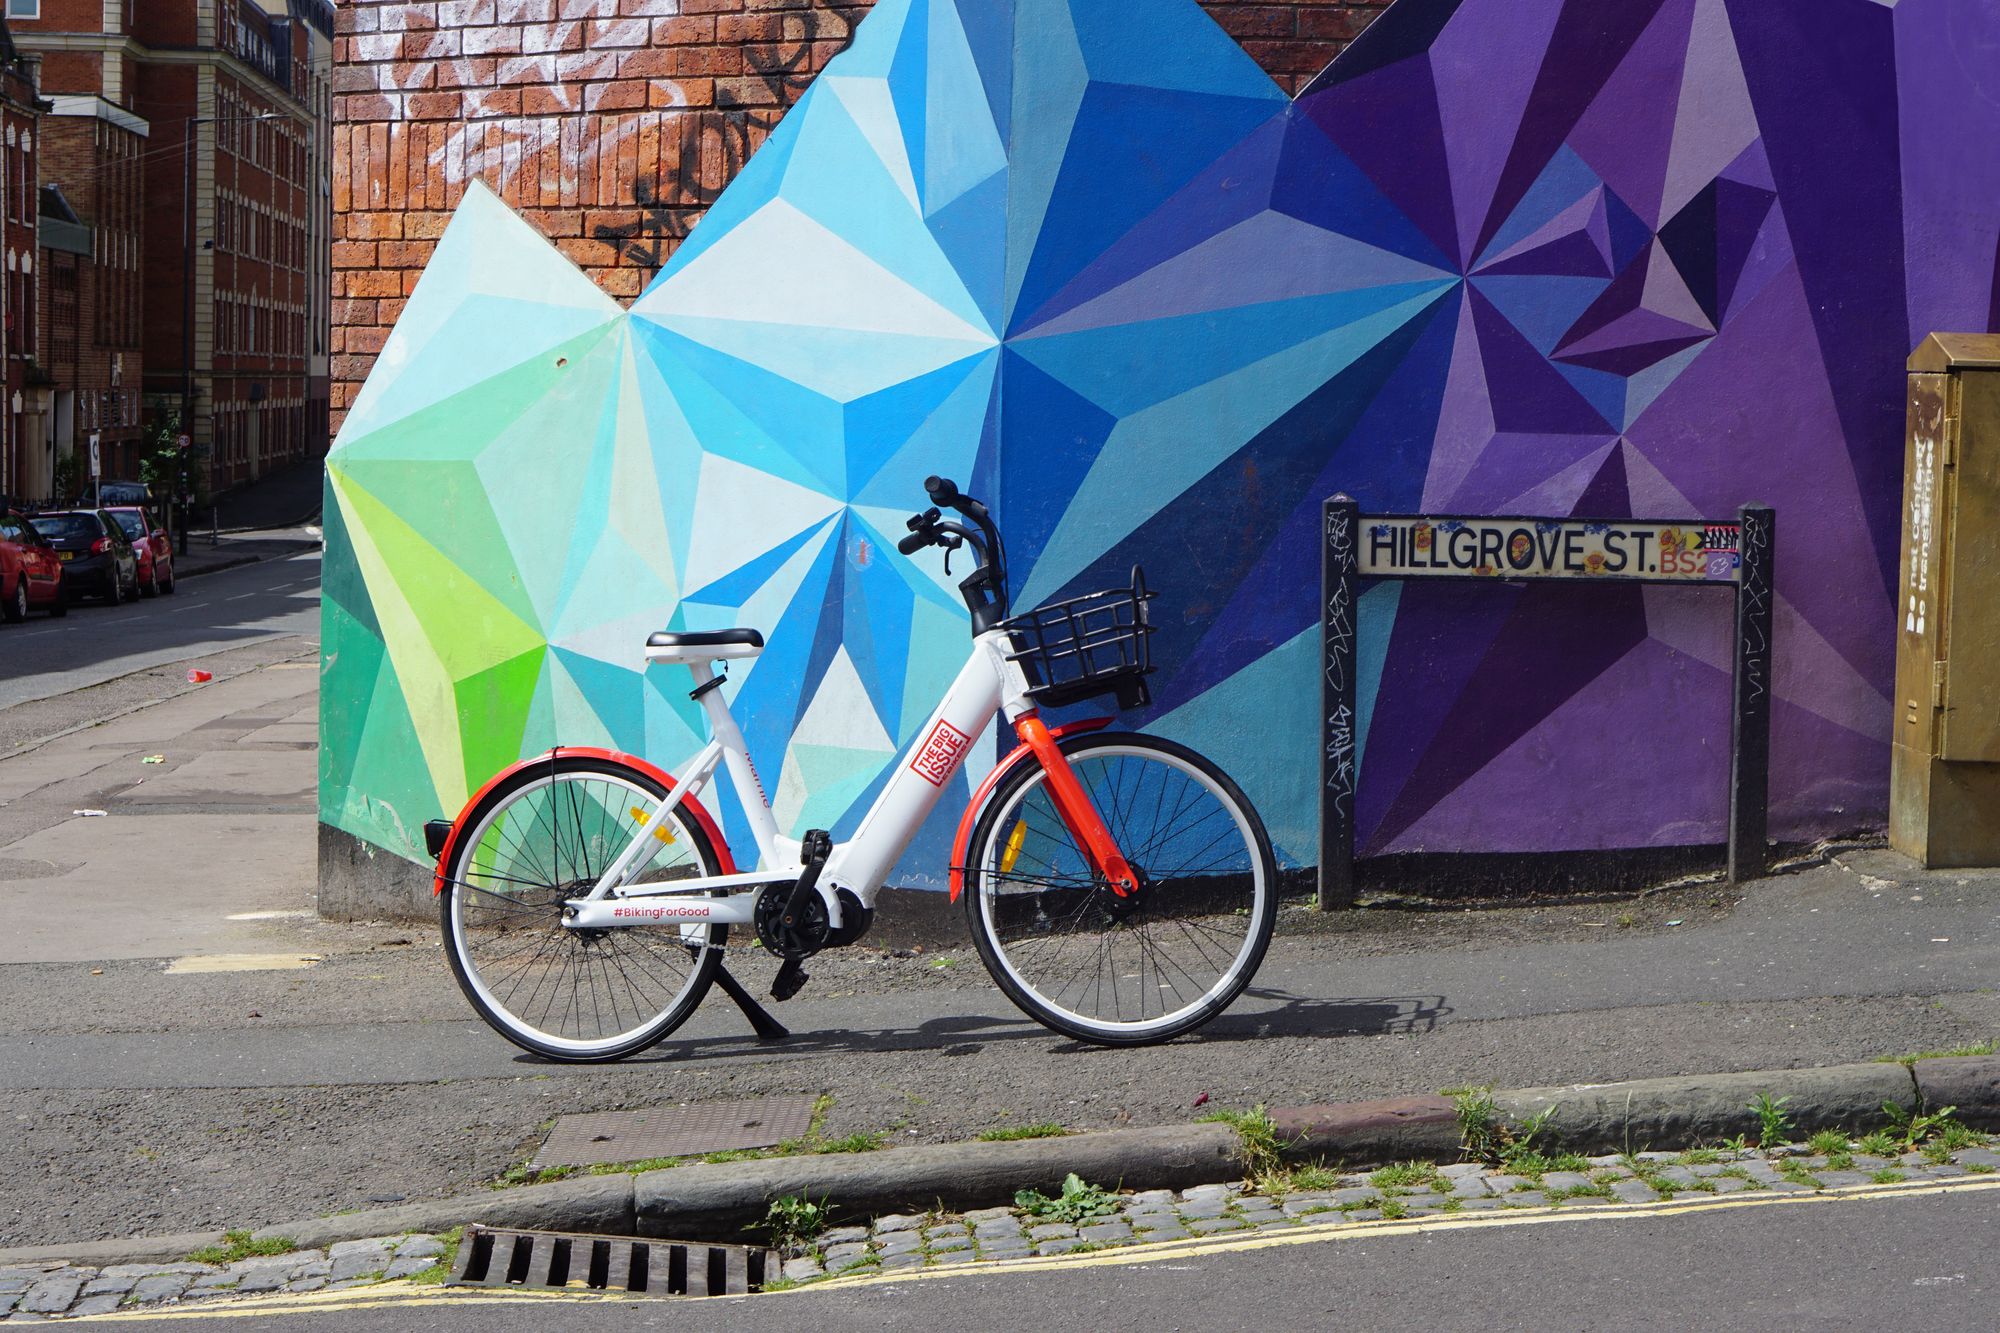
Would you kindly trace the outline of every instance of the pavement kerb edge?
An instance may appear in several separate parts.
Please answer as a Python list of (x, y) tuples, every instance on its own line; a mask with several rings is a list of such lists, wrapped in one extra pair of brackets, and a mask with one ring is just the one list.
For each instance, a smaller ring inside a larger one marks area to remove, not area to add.
[[(462, 1224), (709, 1240), (744, 1234), (773, 1199), (796, 1193), (833, 1203), (848, 1218), (940, 1207), (956, 1210), (1009, 1202), (1017, 1188), (1054, 1189), (1071, 1170), (1096, 1183), (1132, 1189), (1176, 1188), (1241, 1179), (1238, 1132), (1227, 1123), (1206, 1123), (1086, 1133), (1040, 1140), (940, 1144), (856, 1154), (807, 1155), (584, 1177), (261, 1227), (256, 1237), (287, 1237), (306, 1249), (383, 1235), (443, 1231)], [(1757, 1129), (1745, 1087), (1784, 1097), (1796, 1135), (1824, 1128), (1865, 1129), (1881, 1122), (1883, 1100), (1915, 1108), (1955, 1105), (1964, 1124), (2000, 1128), (2000, 1057), (1947, 1057), (1907, 1063), (1886, 1062), (1493, 1092), (1501, 1118), (1512, 1125), (1552, 1103), (1551, 1145), (1605, 1144), (1599, 1151), (1664, 1150), (1713, 1142)], [(1283, 1109), (1274, 1115), (1284, 1135), (1300, 1124), (1308, 1128), (1288, 1140), (1288, 1155), (1371, 1165), (1358, 1151), (1382, 1146), (1382, 1123), (1419, 1127), (1410, 1143), (1438, 1139), (1437, 1113), (1450, 1099), (1430, 1097)], [(59, 1259), (85, 1265), (173, 1260), (222, 1238), (218, 1232), (0, 1250), (0, 1265)], [(1630, 1142), (1635, 1127), (1680, 1127), (1681, 1137)]]

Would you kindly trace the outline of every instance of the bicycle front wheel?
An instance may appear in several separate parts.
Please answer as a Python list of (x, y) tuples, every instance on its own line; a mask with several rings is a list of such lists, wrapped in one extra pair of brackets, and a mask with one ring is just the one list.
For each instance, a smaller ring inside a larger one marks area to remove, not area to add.
[(1066, 739), (1061, 747), (1141, 885), (1130, 897), (1117, 896), (1069, 835), (1039, 764), (1024, 764), (1003, 781), (980, 816), (967, 851), (965, 910), (976, 945), (995, 983), (1025, 1012), (1053, 1030), (1103, 1045), (1136, 1045), (1162, 1041), (1195, 1029), (1225, 1009), (1249, 983), (1268, 946), (1275, 922), (1275, 863), (1261, 820), (1236, 785), (1207, 759), (1183, 746), (1152, 736), (1100, 732)]
[(560, 757), (526, 767), (485, 795), (469, 813), (447, 864), (440, 908), (444, 948), (463, 992), (487, 1023), (513, 1043), (549, 1059), (576, 1062), (615, 1060), (649, 1047), (679, 1026), (698, 1004), (719, 967), (728, 927), (696, 924), (650, 925), (580, 931), (563, 925), (564, 900), (581, 897), (636, 839), (644, 837), (648, 857), (634, 882), (649, 883), (722, 874), (717, 852), (699, 825), (677, 808), (656, 827), (648, 827), (664, 788), (651, 775), (621, 763), (589, 757)]

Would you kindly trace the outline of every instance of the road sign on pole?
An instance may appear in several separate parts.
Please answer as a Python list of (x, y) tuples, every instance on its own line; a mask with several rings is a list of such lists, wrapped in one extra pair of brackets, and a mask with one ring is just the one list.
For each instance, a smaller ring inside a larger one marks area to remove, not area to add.
[(93, 431), (88, 436), (89, 454), (89, 469), (96, 493), (95, 500), (100, 506), (102, 501), (100, 433)]

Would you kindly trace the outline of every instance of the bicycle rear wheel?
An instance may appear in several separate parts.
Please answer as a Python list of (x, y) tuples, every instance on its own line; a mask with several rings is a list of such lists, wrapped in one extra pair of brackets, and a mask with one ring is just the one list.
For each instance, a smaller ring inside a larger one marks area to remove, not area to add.
[(969, 845), (964, 906), (975, 942), (995, 983), (1023, 1010), (1050, 1029), (1103, 1045), (1137, 1045), (1167, 1040), (1207, 1023), (1243, 991), (1263, 957), (1275, 924), (1275, 863), (1261, 820), (1236, 785), (1207, 759), (1181, 745), (1151, 736), (1100, 732), (1066, 739), (1061, 746), (1125, 858), (1140, 876), (1140, 891), (1122, 899), (1097, 875), (1066, 829), (1039, 764), (1024, 764), (1002, 782), (982, 812)]
[[(646, 827), (665, 788), (645, 771), (596, 757), (562, 757), (525, 768), (484, 796), (467, 814), (448, 862), (440, 908), (444, 946), (461, 989), (485, 1021), (508, 1040), (548, 1059), (573, 1062), (611, 1061), (647, 1048), (679, 1026), (699, 1003), (719, 967), (728, 927), (702, 924), (648, 925), (606, 930), (575, 930), (562, 925), (563, 901), (582, 896)], [(634, 882), (648, 883), (722, 874), (718, 853), (696, 821), (676, 809), (647, 837), (651, 855)]]

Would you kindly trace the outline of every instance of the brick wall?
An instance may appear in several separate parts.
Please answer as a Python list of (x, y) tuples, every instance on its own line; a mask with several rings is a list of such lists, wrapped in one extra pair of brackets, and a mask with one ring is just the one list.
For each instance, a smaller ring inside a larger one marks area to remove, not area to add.
[[(868, 5), (847, 0), (345, 0), (336, 12), (332, 408), (336, 430), (469, 179), (482, 178), (616, 297), (633, 298), (813, 77), (844, 45)], [(1208, 10), (1280, 84), (1295, 93), (1374, 17), (1386, 0), (1202, 0)]]

